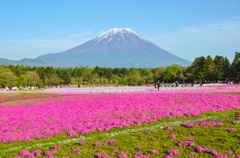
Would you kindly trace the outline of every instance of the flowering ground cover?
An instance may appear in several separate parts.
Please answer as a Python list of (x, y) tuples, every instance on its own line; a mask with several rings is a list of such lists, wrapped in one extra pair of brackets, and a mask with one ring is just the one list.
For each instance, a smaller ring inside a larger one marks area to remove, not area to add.
[(152, 122), (164, 118), (172, 118), (186, 116), (190, 117), (199, 115), (205, 112), (210, 112), (235, 109), (240, 108), (240, 95), (217, 94), (185, 93), (117, 93), (107, 94), (103, 94), (81, 95), (64, 95), (61, 97), (55, 97), (40, 101), (31, 100), (33, 104), (24, 105), (24, 102), (19, 103), (17, 106), (3, 105), (0, 108), (1, 117), (0, 122), (0, 141), (6, 143), (16, 141), (29, 141), (34, 139), (49, 138), (55, 135), (64, 133), (65, 131), (70, 136), (81, 135), (89, 132), (93, 132), (97, 130), (102, 131), (108, 130), (112, 128), (121, 128), (127, 126), (131, 126), (139, 124)]
[[(71, 144), (71, 149), (65, 146), (61, 146), (61, 148), (57, 145), (48, 149), (45, 148), (32, 151), (26, 150), (16, 151), (19, 156), (29, 156), (42, 157), (54, 155), (77, 157), (78, 154), (87, 155), (91, 157), (105, 157), (109, 156), (116, 157), (137, 157), (152, 156), (150, 157), (180, 156), (186, 147), (186, 153), (194, 156), (194, 154), (189, 153), (190, 149), (198, 155), (219, 156), (216, 152), (230, 156), (236, 156), (240, 154), (238, 148), (233, 144), (240, 140), (238, 133), (239, 129), (238, 118), (238, 114), (240, 107), (240, 94), (223, 94), (192, 92), (150, 92), (106, 93), (76, 94), (36, 94), (27, 95), (19, 102), (15, 99), (11, 100), (1, 97), (0, 114), (0, 149), (3, 149), (8, 155), (7, 148), (18, 145), (27, 145), (52, 140), (56, 141), (68, 138), (79, 138), (83, 136), (94, 134), (99, 135), (99, 139), (94, 142), (88, 141), (84, 144)], [(125, 136), (127, 140), (121, 136), (116, 136), (114, 140), (104, 140), (98, 133), (101, 133), (128, 128), (135, 128), (133, 126), (146, 125), (166, 119), (178, 119), (195, 117), (207, 112), (223, 112), (230, 110), (232, 113), (228, 120), (200, 122), (190, 122), (176, 128), (169, 127), (165, 130), (157, 131), (153, 131), (149, 130), (142, 133), (136, 133)], [(203, 128), (207, 128), (204, 131), (210, 130), (208, 135), (214, 131), (223, 130), (223, 135), (221, 139), (216, 139), (210, 143), (211, 147), (199, 140)], [(159, 138), (163, 139), (164, 136), (165, 144), (160, 145), (161, 149), (157, 147), (144, 150), (139, 149), (134, 142), (142, 141), (140, 145), (149, 147), (152, 141), (158, 144)], [(191, 142), (191, 137), (177, 139), (182, 132), (192, 131), (200, 131), (200, 134), (195, 133), (193, 137), (198, 139)], [(225, 152), (218, 144), (222, 141), (226, 141), (230, 146), (225, 148), (232, 152), (232, 155)], [(94, 149), (84, 151), (89, 145)], [(169, 144), (174, 148), (166, 150)], [(135, 148), (130, 148), (127, 143)], [(173, 134), (174, 130), (179, 132)], [(156, 136), (162, 133), (165, 135)], [(80, 146), (87, 146), (82, 149)], [(124, 142), (118, 144), (121, 140)], [(230, 137), (230, 141), (226, 140)]]
[[(240, 109), (237, 110), (225, 111), (203, 114), (199, 116), (191, 118), (169, 118), (147, 124), (129, 127), (125, 127), (121, 129), (113, 129), (105, 132), (98, 131), (84, 135), (86, 136), (75, 137), (75, 140), (66, 144), (62, 143), (61, 141), (48, 143), (44, 146), (33, 145), (33, 147), (23, 148), (16, 150), (11, 150), (3, 152), (1, 156), (4, 157), (34, 157), (59, 157), (105, 157), (115, 157), (119, 158), (128, 157), (154, 157), (152, 158), (165, 157), (210, 157), (221, 157), (238, 158), (240, 155), (240, 146), (239, 142), (240, 138), (239, 132), (240, 128), (239, 121), (240, 123)], [(198, 126), (186, 127), (181, 125), (185, 123), (175, 124), (177, 122), (187, 122), (185, 121), (193, 122), (196, 124), (205, 123), (209, 123), (208, 126)], [(28, 142), (18, 142), (23, 144)], [(207, 118), (203, 122), (203, 118)], [(215, 121), (218, 125), (214, 124)], [(3, 145), (8, 145), (6, 144), (0, 144)]]

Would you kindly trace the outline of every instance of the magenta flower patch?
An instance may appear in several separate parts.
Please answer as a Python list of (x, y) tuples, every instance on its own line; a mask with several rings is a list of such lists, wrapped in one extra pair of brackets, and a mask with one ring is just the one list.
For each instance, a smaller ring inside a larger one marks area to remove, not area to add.
[(174, 155), (180, 154), (180, 151), (176, 149), (170, 149), (169, 151), (169, 155), (173, 156)]
[(75, 154), (79, 155), (81, 152), (82, 151), (78, 148), (73, 148), (72, 150)]
[(101, 142), (94, 142), (94, 146), (101, 146), (102, 145)]
[(120, 158), (127, 158), (127, 154), (123, 152), (118, 155), (119, 157)]
[(149, 151), (153, 154), (158, 154), (158, 151), (154, 149), (152, 149)]
[(169, 137), (171, 139), (175, 139), (177, 137), (173, 134), (170, 134)]
[(184, 141), (180, 141), (178, 144), (178, 146), (195, 146), (195, 143), (193, 141), (183, 140)]
[[(36, 139), (49, 138), (55, 135), (64, 133), (65, 132), (70, 136), (82, 135), (86, 133), (93, 132), (98, 130), (105, 131), (115, 128), (119, 128), (137, 125), (143, 123), (148, 123), (165, 118), (171, 118), (183, 116), (196, 116), (203, 113), (235, 109), (240, 109), (240, 95), (219, 94), (201, 93), (196, 92), (192, 93), (184, 92), (163, 92), (159, 93), (153, 92), (134, 93), (130, 92), (128, 93), (114, 93), (71, 95), (65, 94), (58, 97), (54, 97), (42, 100), (32, 97), (31, 102), (26, 106), (24, 101), (13, 106), (7, 105), (3, 102), (0, 107), (1, 120), (0, 135), (0, 142), (5, 143), (17, 141), (30, 141)], [(223, 124), (220, 122), (212, 122), (204, 121), (197, 124), (199, 126), (218, 126)], [(167, 130), (172, 131), (172, 127), (168, 126)], [(190, 127), (196, 124), (185, 124)], [(235, 118), (239, 119), (239, 114), (237, 114)]]
[(166, 129), (167, 130), (172, 131), (173, 130), (171, 126), (167, 126)]
[(198, 153), (203, 152), (204, 152), (208, 150), (200, 146), (197, 146), (196, 148), (197, 152), (200, 152)]

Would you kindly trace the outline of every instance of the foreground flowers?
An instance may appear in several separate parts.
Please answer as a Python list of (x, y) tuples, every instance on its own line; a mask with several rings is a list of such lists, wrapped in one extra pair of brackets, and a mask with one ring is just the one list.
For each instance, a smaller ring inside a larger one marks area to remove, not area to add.
[[(25, 105), (24, 101), (14, 106), (6, 105), (0, 105), (0, 141), (4, 143), (23, 140), (24, 141), (29, 141), (34, 139), (49, 138), (57, 134), (60, 134), (66, 131), (69, 136), (73, 136), (93, 132), (97, 130), (101, 131), (108, 130), (112, 128), (121, 128), (127, 126), (133, 126), (139, 124), (152, 122), (166, 117), (171, 118), (183, 116), (191, 117), (192, 116), (196, 116), (205, 112), (212, 112), (240, 108), (240, 95), (217, 94), (197, 93), (156, 93), (147, 92), (143, 93), (127, 93), (95, 94), (87, 94), (63, 95), (60, 97), (56, 97), (45, 99), (39, 101), (39, 98)], [(199, 126), (221, 125), (221, 123), (216, 123), (202, 122)], [(172, 127), (168, 127), (167, 130), (172, 130)]]
[[(49, 148), (41, 149), (39, 155), (34, 154), (36, 149), (27, 148), (24, 150), (19, 151), (17, 156), (13, 155), (14, 158), (27, 157), (59, 157), (63, 158), (72, 157), (109, 157), (136, 157), (140, 158), (157, 157), (164, 157), (168, 158), (179, 157), (212, 157), (216, 158), (227, 157), (238, 158), (240, 151), (237, 143), (239, 140), (236, 136), (238, 133), (239, 127), (236, 123), (236, 113), (234, 112), (240, 110), (234, 110), (232, 111), (220, 112), (216, 114), (212, 113), (209, 115), (213, 114), (220, 117), (211, 117), (204, 118), (210, 122), (214, 122), (217, 120), (222, 122), (222, 126), (213, 126), (211, 127), (205, 126), (193, 128), (186, 128), (182, 126), (171, 124), (172, 129), (171, 131), (167, 130), (167, 124), (165, 130), (159, 126), (156, 129), (151, 126), (146, 125), (142, 132), (138, 132), (134, 131), (116, 136), (100, 135), (98, 139), (99, 133), (106, 133), (104, 132), (98, 132), (90, 136), (81, 137), (73, 143), (67, 144), (61, 144), (61, 142), (49, 144)], [(220, 138), (224, 138), (221, 143), (209, 141), (207, 140), (216, 140)], [(226, 129), (235, 127), (236, 131), (226, 131)], [(178, 136), (174, 139), (169, 138), (170, 135)], [(195, 119), (191, 118), (191, 120), (199, 120)], [(197, 118), (203, 118), (202, 116)], [(152, 134), (145, 134), (150, 133)]]

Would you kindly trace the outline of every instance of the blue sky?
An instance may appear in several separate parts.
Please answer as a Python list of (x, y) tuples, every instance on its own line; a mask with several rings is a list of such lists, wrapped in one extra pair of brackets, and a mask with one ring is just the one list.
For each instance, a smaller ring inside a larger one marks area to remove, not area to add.
[(161, 48), (188, 60), (192, 61), (197, 57), (210, 55), (213, 57), (219, 55), (227, 57), (231, 62), (236, 51), (240, 51), (240, 0), (122, 0), (120, 1), (112, 0), (24, 0), (0, 0), (0, 58), (14, 59), (33, 58), (43, 54), (60, 52), (74, 47), (94, 38), (101, 33), (108, 30), (116, 27), (121, 28), (130, 28), (144, 38), (152, 42)]

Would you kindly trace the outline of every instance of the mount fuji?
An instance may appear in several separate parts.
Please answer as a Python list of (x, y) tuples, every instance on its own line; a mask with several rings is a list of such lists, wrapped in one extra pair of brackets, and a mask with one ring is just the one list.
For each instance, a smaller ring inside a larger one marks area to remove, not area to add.
[(117, 67), (154, 68), (160, 66), (168, 66), (174, 64), (178, 64), (184, 66), (190, 65), (191, 62), (181, 58), (162, 49), (150, 42), (141, 37), (135, 32), (128, 28), (114, 28), (98, 36), (94, 39), (88, 41), (78, 46), (68, 50), (58, 53), (54, 53), (42, 55), (34, 59), (24, 59), (20, 60), (21, 64), (28, 65), (35, 65), (61, 67), (90, 66), (89, 67), (101, 66), (102, 67)]

